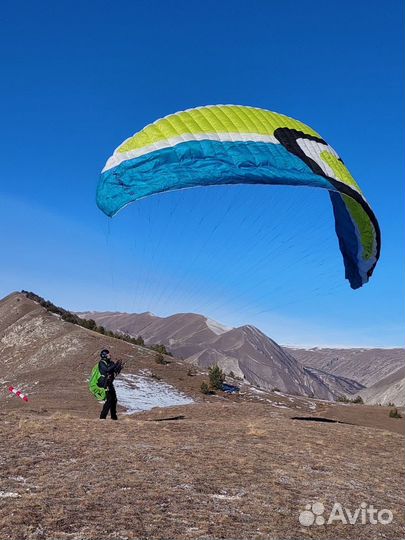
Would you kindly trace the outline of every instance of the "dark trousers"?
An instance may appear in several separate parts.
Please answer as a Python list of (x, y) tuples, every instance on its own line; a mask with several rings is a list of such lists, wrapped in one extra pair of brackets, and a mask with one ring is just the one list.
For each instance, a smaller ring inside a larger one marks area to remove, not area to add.
[(117, 398), (115, 389), (113, 384), (109, 384), (107, 392), (106, 401), (104, 405), (100, 414), (100, 419), (105, 419), (110, 411), (111, 417), (113, 420), (117, 420), (117, 413), (116, 409), (117, 403)]

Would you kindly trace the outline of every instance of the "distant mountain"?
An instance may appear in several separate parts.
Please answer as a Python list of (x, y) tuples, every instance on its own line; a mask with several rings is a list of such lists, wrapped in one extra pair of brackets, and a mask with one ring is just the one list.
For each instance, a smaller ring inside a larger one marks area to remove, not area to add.
[(362, 384), (352, 379), (346, 378), (341, 376), (337, 376), (318, 369), (309, 367), (305, 367), (305, 370), (310, 373), (320, 381), (322, 381), (326, 386), (333, 387), (339, 396), (358, 394), (365, 388)]
[(405, 406), (405, 365), (399, 369), (373, 385), (363, 390), (360, 394), (366, 403), (386, 405), (392, 403), (397, 406)]
[(286, 393), (311, 396), (332, 400), (344, 393), (353, 394), (365, 387), (349, 377), (342, 378), (336, 375), (331, 375), (323, 371), (305, 367), (291, 354), (255, 327), (248, 325), (235, 328), (228, 328), (202, 315), (189, 313), (178, 314), (167, 317), (158, 317), (150, 313), (135, 314), (104, 312), (86, 312), (79, 314), (86, 318), (94, 319), (96, 323), (116, 332), (121, 332), (136, 336), (141, 335), (146, 343), (163, 343), (177, 356), (205, 368), (215, 363), (227, 372), (231, 372), (260, 388), (270, 390), (276, 388)]
[(149, 312), (138, 314), (103, 312), (85, 312), (78, 315), (94, 319), (96, 323), (116, 332), (126, 333), (132, 336), (141, 335), (147, 344), (158, 343), (164, 343), (175, 354), (184, 358), (188, 357), (196, 352), (196, 346), (204, 346), (230, 329), (201, 315), (189, 313), (177, 314), (164, 318), (156, 316)]
[(367, 387), (371, 386), (395, 372), (405, 365), (405, 349), (401, 348), (383, 349), (375, 348), (371, 349), (363, 348), (313, 348), (307, 349), (301, 348), (283, 347), (304, 365), (325, 371), (340, 377), (346, 377), (357, 381)]

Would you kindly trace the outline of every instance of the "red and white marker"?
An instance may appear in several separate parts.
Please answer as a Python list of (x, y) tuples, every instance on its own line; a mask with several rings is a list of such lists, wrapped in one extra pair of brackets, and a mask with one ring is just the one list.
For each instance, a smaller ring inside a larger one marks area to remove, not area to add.
[(15, 388), (11, 386), (10, 385), (9, 390), (10, 392), (15, 394), (16, 396), (20, 397), (23, 401), (27, 402), (28, 401), (28, 397), (20, 391)]

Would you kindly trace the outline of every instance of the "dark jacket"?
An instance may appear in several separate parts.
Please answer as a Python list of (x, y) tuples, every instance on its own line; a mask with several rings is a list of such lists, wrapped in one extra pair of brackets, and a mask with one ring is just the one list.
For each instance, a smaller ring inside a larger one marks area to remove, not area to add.
[(99, 362), (99, 369), (101, 376), (98, 381), (98, 386), (105, 388), (113, 382), (115, 375), (120, 372), (118, 365), (110, 359), (101, 358)]

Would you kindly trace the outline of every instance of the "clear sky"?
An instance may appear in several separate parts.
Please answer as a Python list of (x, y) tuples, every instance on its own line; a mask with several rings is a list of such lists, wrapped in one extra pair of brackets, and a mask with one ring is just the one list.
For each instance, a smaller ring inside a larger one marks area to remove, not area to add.
[[(0, 53), (1, 59), (1, 142), (0, 225), (2, 233), (0, 256), (0, 295), (26, 288), (72, 310), (100, 310), (151, 311), (159, 315), (188, 311), (200, 312), (229, 325), (254, 324), (281, 343), (315, 345), (403, 346), (404, 342), (405, 213), (404, 208), (404, 19), (402, 0), (253, 1), (71, 1), (3, 2), (1, 13)], [(380, 222), (383, 244), (381, 260), (370, 283), (354, 292), (343, 278), (343, 266), (333, 229), (333, 219), (327, 193), (309, 189), (241, 186), (184, 191), (146, 199), (130, 206), (111, 221), (96, 208), (95, 193), (99, 172), (114, 148), (144, 125), (170, 113), (195, 106), (218, 103), (247, 104), (281, 112), (310, 124), (337, 150), (362, 187)]]

